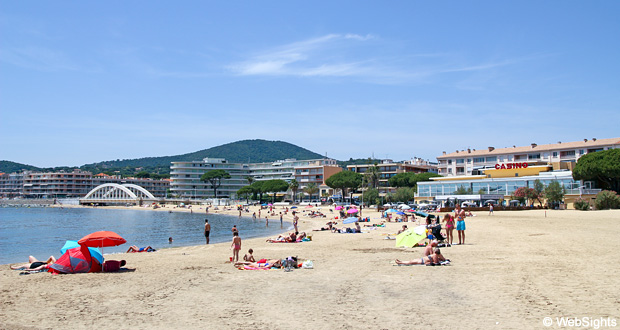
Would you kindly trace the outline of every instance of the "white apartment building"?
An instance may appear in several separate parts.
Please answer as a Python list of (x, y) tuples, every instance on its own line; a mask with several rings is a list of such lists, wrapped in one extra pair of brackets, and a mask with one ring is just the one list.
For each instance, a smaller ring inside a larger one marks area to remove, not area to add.
[[(300, 176), (298, 169), (305, 169), (311, 166), (321, 167), (326, 166), (333, 167), (337, 166), (334, 159), (324, 159), (304, 160), (288, 159), (265, 163), (252, 163), (248, 164), (232, 163), (220, 158), (206, 158), (200, 161), (173, 162), (171, 166), (171, 191), (180, 197), (195, 198), (211, 198), (215, 196), (211, 184), (200, 181), (200, 177), (205, 173), (214, 169), (222, 169), (230, 174), (232, 178), (222, 180), (222, 184), (217, 191), (218, 197), (236, 198), (236, 192), (241, 188), (249, 184), (247, 178), (250, 177), (257, 181), (279, 179), (290, 182)], [(309, 183), (302, 180), (298, 186), (301, 190)], [(324, 177), (323, 171), (319, 176)]]
[(560, 142), (553, 144), (538, 145), (533, 143), (529, 146), (498, 148), (491, 147), (481, 150), (471, 149), (456, 151), (449, 154), (445, 152), (437, 158), (439, 162), (439, 174), (447, 177), (477, 175), (482, 174), (482, 170), (488, 168), (502, 169), (502, 165), (506, 167), (526, 163), (530, 166), (545, 165), (551, 165), (554, 170), (572, 170), (579, 158), (587, 153), (611, 149), (620, 148), (620, 138), (600, 139), (593, 138), (581, 141), (564, 143)]

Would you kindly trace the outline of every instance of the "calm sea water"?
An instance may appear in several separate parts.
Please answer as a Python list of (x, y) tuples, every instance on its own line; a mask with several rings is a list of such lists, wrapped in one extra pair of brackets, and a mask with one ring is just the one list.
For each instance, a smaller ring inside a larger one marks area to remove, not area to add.
[[(140, 247), (149, 245), (156, 249), (205, 244), (204, 227), (205, 214), (174, 213), (140, 210), (80, 209), (40, 208), (10, 208), (0, 208), (0, 264), (27, 262), (28, 256), (32, 255), (43, 260), (52, 255), (59, 257), (61, 248), (67, 240), (77, 240), (90, 233), (102, 230), (114, 231), (127, 240), (122, 246), (104, 248), (104, 254), (125, 252), (132, 244)], [(243, 217), (209, 214), (207, 217), (211, 226), (210, 243), (231, 242), (231, 227), (236, 224), (242, 238), (271, 236), (284, 230), (291, 230), (291, 223), (284, 223), (284, 228), (281, 228), (278, 220), (272, 219), (267, 229), (264, 220), (254, 220), (250, 217)], [(173, 237), (173, 244), (168, 243), (168, 237)]]

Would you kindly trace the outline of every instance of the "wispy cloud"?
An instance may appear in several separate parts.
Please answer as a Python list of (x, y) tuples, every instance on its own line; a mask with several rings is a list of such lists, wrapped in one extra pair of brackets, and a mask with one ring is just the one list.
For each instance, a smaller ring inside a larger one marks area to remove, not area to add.
[(357, 47), (359, 43), (376, 38), (370, 34), (365, 36), (354, 34), (330, 34), (319, 37), (285, 45), (254, 56), (248, 60), (228, 66), (231, 71), (239, 75), (268, 75), (303, 76), (339, 76), (364, 75), (369, 74), (368, 61), (353, 60), (345, 56), (350, 48)]
[(405, 54), (400, 50), (390, 51), (390, 43), (370, 34), (366, 35), (350, 34), (329, 34), (323, 36), (292, 43), (270, 49), (251, 56), (245, 60), (229, 65), (227, 69), (239, 76), (283, 76), (306, 77), (350, 77), (361, 81), (382, 84), (399, 84), (404, 83), (427, 84), (446, 74), (459, 73), (471, 73), (489, 71), (528, 60), (532, 58), (521, 58), (501, 59), (494, 61), (471, 63), (454, 59), (460, 54), (418, 52)]
[(42, 71), (57, 71), (66, 70), (75, 71), (81, 69), (71, 61), (64, 53), (47, 48), (37, 47), (24, 47), (22, 48), (8, 48), (0, 49), (0, 61), (13, 65)]

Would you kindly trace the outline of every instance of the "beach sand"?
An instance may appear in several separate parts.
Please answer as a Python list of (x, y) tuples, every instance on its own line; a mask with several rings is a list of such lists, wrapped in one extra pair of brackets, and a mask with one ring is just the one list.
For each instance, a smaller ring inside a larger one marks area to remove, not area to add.
[[(243, 240), (241, 256), (253, 247), (256, 258), (283, 258), (290, 255), (314, 261), (314, 269), (256, 271), (238, 270), (228, 261), (231, 254), (230, 243), (165, 249), (152, 253), (118, 254), (106, 256), (110, 259), (125, 259), (130, 272), (59, 275), (40, 273), (23, 276), (3, 265), (0, 271), (0, 329), (134, 329), (286, 329), (290, 328), (313, 329), (526, 329), (543, 328), (544, 317), (587, 317), (597, 320), (611, 318), (620, 324), (620, 211), (531, 210), (527, 211), (496, 211), (493, 217), (482, 211), (467, 220), (466, 245), (442, 248), (443, 254), (453, 262), (448, 266), (394, 266), (394, 259), (408, 260), (421, 257), (423, 248), (395, 248), (393, 240), (385, 240), (385, 234), (397, 232), (403, 223), (387, 223), (387, 227), (360, 234), (336, 234), (329, 232), (312, 232), (312, 241), (295, 244), (267, 244), (264, 238)], [(302, 215), (299, 229), (308, 232), (325, 224), (329, 219), (311, 219)], [(378, 223), (379, 213), (364, 210), (364, 214)]]

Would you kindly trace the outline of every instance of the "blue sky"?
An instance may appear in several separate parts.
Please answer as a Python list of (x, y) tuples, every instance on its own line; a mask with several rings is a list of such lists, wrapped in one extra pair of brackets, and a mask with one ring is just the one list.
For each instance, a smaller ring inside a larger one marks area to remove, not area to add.
[(403, 160), (418, 157), (433, 160), (444, 151), (575, 141), (585, 138), (620, 138), (620, 1), (394, 1), (390, 2), (330, 1), (293, 2), (289, 1), (180, 1), (32, 2), (4, 1), (0, 3), (0, 159), (40, 166), (76, 166), (99, 161), (182, 154), (244, 139), (282, 140), (337, 159), (376, 157)]

